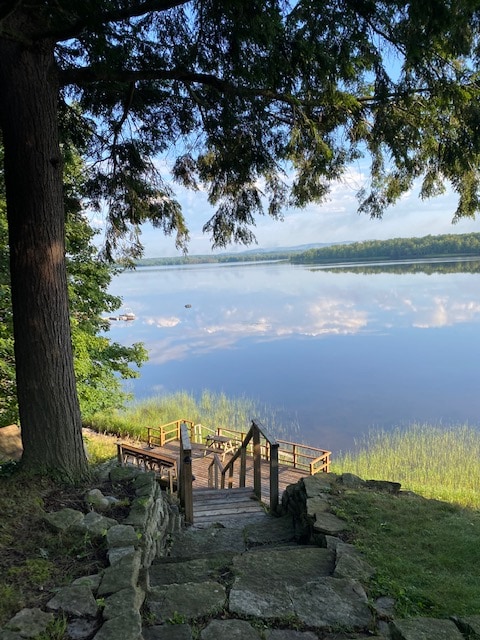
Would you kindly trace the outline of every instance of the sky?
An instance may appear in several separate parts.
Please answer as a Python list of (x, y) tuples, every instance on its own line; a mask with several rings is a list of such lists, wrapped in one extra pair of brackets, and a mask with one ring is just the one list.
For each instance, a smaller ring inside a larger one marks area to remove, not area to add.
[[(257, 246), (231, 245), (219, 252), (229, 253), (258, 248), (271, 249), (296, 246), (313, 243), (334, 243), (347, 241), (378, 240), (402, 237), (419, 237), (438, 234), (480, 232), (480, 220), (464, 219), (453, 225), (452, 220), (457, 204), (457, 198), (452, 192), (424, 201), (418, 197), (418, 189), (414, 189), (403, 196), (395, 206), (387, 210), (382, 219), (372, 219), (364, 214), (359, 214), (356, 192), (367, 183), (367, 176), (358, 168), (350, 168), (342, 180), (332, 184), (331, 192), (323, 204), (312, 204), (302, 209), (292, 209), (285, 212), (283, 221), (275, 221), (266, 216), (256, 217), (256, 226), (252, 228), (257, 240)], [(183, 211), (190, 230), (190, 239), (188, 251), (190, 255), (211, 253), (211, 242), (208, 235), (203, 234), (202, 228), (215, 210), (208, 203), (206, 193), (201, 191), (194, 192), (172, 184)], [(149, 258), (182, 255), (175, 247), (175, 237), (165, 237), (161, 229), (155, 229), (149, 224), (144, 224), (141, 239), (145, 249), (144, 256)]]

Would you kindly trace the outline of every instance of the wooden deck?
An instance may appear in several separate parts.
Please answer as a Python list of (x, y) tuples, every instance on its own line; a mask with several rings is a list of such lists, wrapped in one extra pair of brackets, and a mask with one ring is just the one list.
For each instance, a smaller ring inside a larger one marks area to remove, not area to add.
[[(212, 453), (207, 450), (205, 446), (194, 444), (192, 446), (192, 472), (195, 478), (193, 485), (195, 502), (195, 490), (199, 490), (208, 488), (208, 468), (212, 461)], [(280, 497), (288, 485), (296, 483), (301, 478), (308, 474), (304, 471), (299, 470), (287, 466), (279, 465), (279, 491)], [(261, 502), (269, 503), (270, 490), (269, 483), (269, 463), (262, 460), (262, 489)], [(151, 451), (167, 454), (169, 456), (179, 456), (179, 440), (167, 442), (163, 447), (154, 447)], [(253, 459), (250, 455), (247, 459), (246, 487), (251, 487), (253, 490)], [(238, 462), (233, 479), (233, 488), (238, 488), (239, 466)], [(227, 454), (223, 463), (224, 467), (231, 458), (231, 454)]]

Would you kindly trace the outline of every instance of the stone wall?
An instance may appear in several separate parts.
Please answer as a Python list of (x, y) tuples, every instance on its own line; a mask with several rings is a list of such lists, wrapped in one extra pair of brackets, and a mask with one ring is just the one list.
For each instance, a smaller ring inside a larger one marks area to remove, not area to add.
[(177, 506), (160, 487), (153, 473), (141, 473), (136, 468), (116, 467), (109, 472), (112, 486), (128, 485), (135, 495), (130, 502), (127, 516), (120, 522), (107, 515), (112, 506), (118, 504), (118, 497), (104, 495), (97, 489), (91, 491), (84, 497), (90, 510), (85, 514), (81, 511), (67, 508), (46, 515), (45, 519), (51, 528), (59, 533), (70, 531), (106, 542), (108, 563), (101, 573), (78, 578), (70, 585), (59, 589), (47, 603), (44, 609), (24, 609), (11, 619), (0, 632), (0, 640), (19, 640), (45, 634), (54, 622), (55, 616), (64, 614), (68, 621), (67, 635), (73, 640), (140, 640), (142, 627), (141, 610), (148, 584), (148, 570), (154, 558), (165, 555), (171, 535), (182, 528), (182, 520)]

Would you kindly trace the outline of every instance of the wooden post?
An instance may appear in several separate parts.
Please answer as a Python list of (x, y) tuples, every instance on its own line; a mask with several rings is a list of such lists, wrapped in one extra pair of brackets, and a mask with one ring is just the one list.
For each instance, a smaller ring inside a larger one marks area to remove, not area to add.
[(117, 443), (117, 460), (119, 465), (122, 466), (123, 466), (123, 462), (122, 447), (121, 443)]
[(279, 478), (278, 455), (278, 451), (279, 447), (278, 443), (270, 444), (270, 510), (273, 515), (278, 511), (279, 496)]
[(242, 445), (241, 449), (240, 460), (240, 468), (239, 487), (244, 488), (246, 480), (246, 466), (247, 450), (246, 445)]
[(180, 472), (179, 485), (180, 503), (184, 511), (186, 524), (193, 524), (193, 486), (192, 463), (192, 451), (187, 426), (183, 422), (180, 426)]
[(258, 500), (261, 501), (261, 453), (260, 436), (260, 432), (256, 424), (252, 422), (253, 426), (253, 453), (254, 475), (254, 493)]

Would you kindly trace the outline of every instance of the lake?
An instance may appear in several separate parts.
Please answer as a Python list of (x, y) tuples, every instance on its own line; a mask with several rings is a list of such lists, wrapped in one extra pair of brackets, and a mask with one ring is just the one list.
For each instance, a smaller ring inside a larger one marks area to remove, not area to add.
[(156, 267), (145, 267), (114, 277), (109, 291), (124, 298), (124, 309), (131, 309), (137, 318), (131, 322), (111, 322), (110, 338), (123, 344), (143, 341), (151, 359), (141, 370), (141, 377), (126, 386), (138, 399), (184, 390), (197, 396), (206, 389), (233, 397), (247, 396), (279, 412), (283, 424), (300, 424), (299, 440), (337, 452), (353, 448), (371, 429), (389, 429), (415, 422), (478, 425), (480, 418), (479, 368), (480, 356), (480, 272), (436, 273), (367, 273), (275, 262)]

